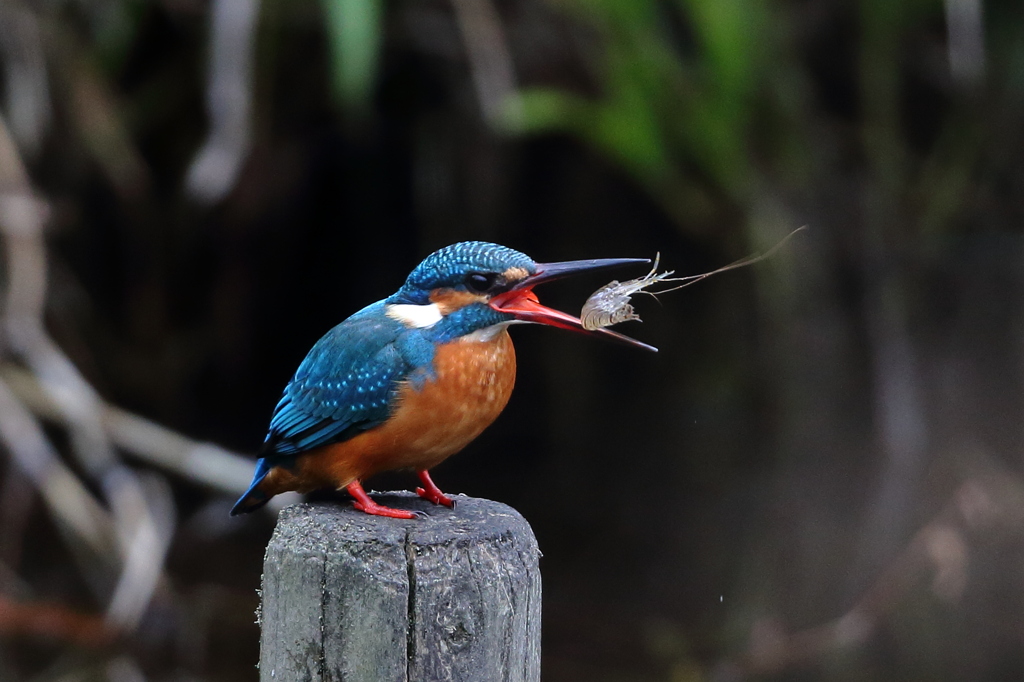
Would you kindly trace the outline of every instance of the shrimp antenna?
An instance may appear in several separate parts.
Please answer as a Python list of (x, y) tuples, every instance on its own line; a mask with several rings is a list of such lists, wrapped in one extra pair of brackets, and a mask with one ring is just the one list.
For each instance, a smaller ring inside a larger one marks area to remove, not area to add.
[(666, 282), (684, 282), (677, 286), (657, 292), (643, 292), (654, 294), (661, 294), (670, 292), (690, 286), (708, 277), (728, 271), (752, 265), (770, 257), (788, 243), (797, 233), (805, 230), (809, 227), (805, 225), (794, 230), (767, 251), (759, 254), (756, 253), (714, 270), (706, 273), (660, 280)]

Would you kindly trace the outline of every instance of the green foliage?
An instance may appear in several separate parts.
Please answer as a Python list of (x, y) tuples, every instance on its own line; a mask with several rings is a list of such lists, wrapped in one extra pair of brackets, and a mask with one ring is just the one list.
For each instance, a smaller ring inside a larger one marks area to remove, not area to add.
[[(864, 187), (869, 232), (900, 221), (904, 231), (932, 231), (955, 220), (976, 177), (972, 171), (994, 140), (986, 128), (998, 115), (1008, 122), (1021, 108), (1019, 93), (1022, 35), (1017, 21), (1001, 20), (986, 27), (985, 48), (989, 66), (982, 83), (959, 83), (944, 71), (943, 3), (933, 0), (898, 2), (862, 0), (852, 15), (838, 14), (852, 29), (849, 64), (842, 49), (828, 50), (831, 72), (825, 80), (811, 50), (815, 40), (835, 38), (821, 13), (814, 26), (793, 5), (756, 0), (560, 0), (559, 6), (593, 29), (600, 44), (592, 69), (600, 75), (600, 94), (595, 97), (549, 89), (526, 88), (520, 95), (523, 116), (516, 129), (521, 132), (558, 131), (570, 133), (625, 169), (683, 226), (704, 211), (739, 210), (748, 214), (764, 204), (765, 192), (796, 191), (808, 196), (822, 190), (821, 178), (842, 178), (853, 162), (871, 179)], [(818, 97), (848, 76), (856, 93), (848, 111), (828, 111)], [(938, 100), (930, 109), (914, 98), (907, 83), (926, 83)], [(1005, 17), (1007, 8), (994, 4), (985, 14)], [(930, 62), (910, 56), (931, 45)], [(905, 220), (908, 210), (917, 220)]]
[(140, 24), (148, 8), (148, 3), (143, 0), (124, 0), (120, 2), (109, 2), (99, 4), (93, 18), (93, 28), (92, 45), (96, 51), (99, 64), (108, 73), (113, 74), (123, 67), (139, 31)]
[(368, 106), (377, 77), (382, 35), (383, 0), (323, 0), (325, 16), (332, 53), (332, 66), (334, 94), (342, 105), (365, 111)]
[[(679, 0), (674, 6), (652, 0), (573, 0), (568, 5), (598, 29), (603, 43), (603, 93), (596, 99), (545, 89), (528, 89), (521, 94), (523, 117), (521, 131), (563, 130), (576, 135), (625, 167), (666, 205), (674, 204), (682, 182), (697, 183), (700, 177), (716, 191), (738, 198), (744, 195), (750, 182), (749, 153), (750, 126), (758, 93), (763, 86), (771, 12), (763, 0)], [(669, 28), (676, 25), (689, 27), (697, 43), (691, 52)]]

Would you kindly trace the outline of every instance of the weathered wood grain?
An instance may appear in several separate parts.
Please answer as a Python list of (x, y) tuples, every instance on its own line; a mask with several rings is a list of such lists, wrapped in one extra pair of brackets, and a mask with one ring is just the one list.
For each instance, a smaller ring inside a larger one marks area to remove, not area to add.
[(540, 643), (541, 587), (536, 540), (527, 522), (513, 509), (497, 502), (458, 496), (455, 511), (433, 505), (407, 493), (373, 495), (384, 504), (427, 512), (427, 519), (399, 520), (365, 515), (345, 503), (298, 504), (283, 510), (266, 552), (261, 611), (261, 682), (429, 682), (436, 681), (511, 682), (538, 682), (540, 678)]

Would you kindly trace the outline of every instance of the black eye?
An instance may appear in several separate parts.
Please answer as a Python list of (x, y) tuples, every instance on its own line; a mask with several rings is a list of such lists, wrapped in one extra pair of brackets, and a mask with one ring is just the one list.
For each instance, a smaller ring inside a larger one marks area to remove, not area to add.
[(493, 273), (471, 273), (466, 278), (465, 283), (468, 289), (479, 293), (483, 293), (490, 289), (496, 281), (497, 275)]

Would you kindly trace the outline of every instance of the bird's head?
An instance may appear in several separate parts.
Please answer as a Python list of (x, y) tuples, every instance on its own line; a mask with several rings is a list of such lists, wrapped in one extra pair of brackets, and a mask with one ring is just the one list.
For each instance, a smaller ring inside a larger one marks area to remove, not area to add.
[(461, 242), (443, 248), (429, 255), (411, 272), (402, 288), (386, 301), (388, 315), (411, 327), (431, 327), (443, 321), (448, 322), (458, 336), (515, 322), (538, 323), (613, 339), (651, 350), (655, 348), (608, 329), (584, 330), (578, 318), (540, 304), (533, 288), (538, 284), (575, 274), (630, 264), (647, 263), (648, 259), (600, 259), (538, 264), (521, 252), (489, 242)]

